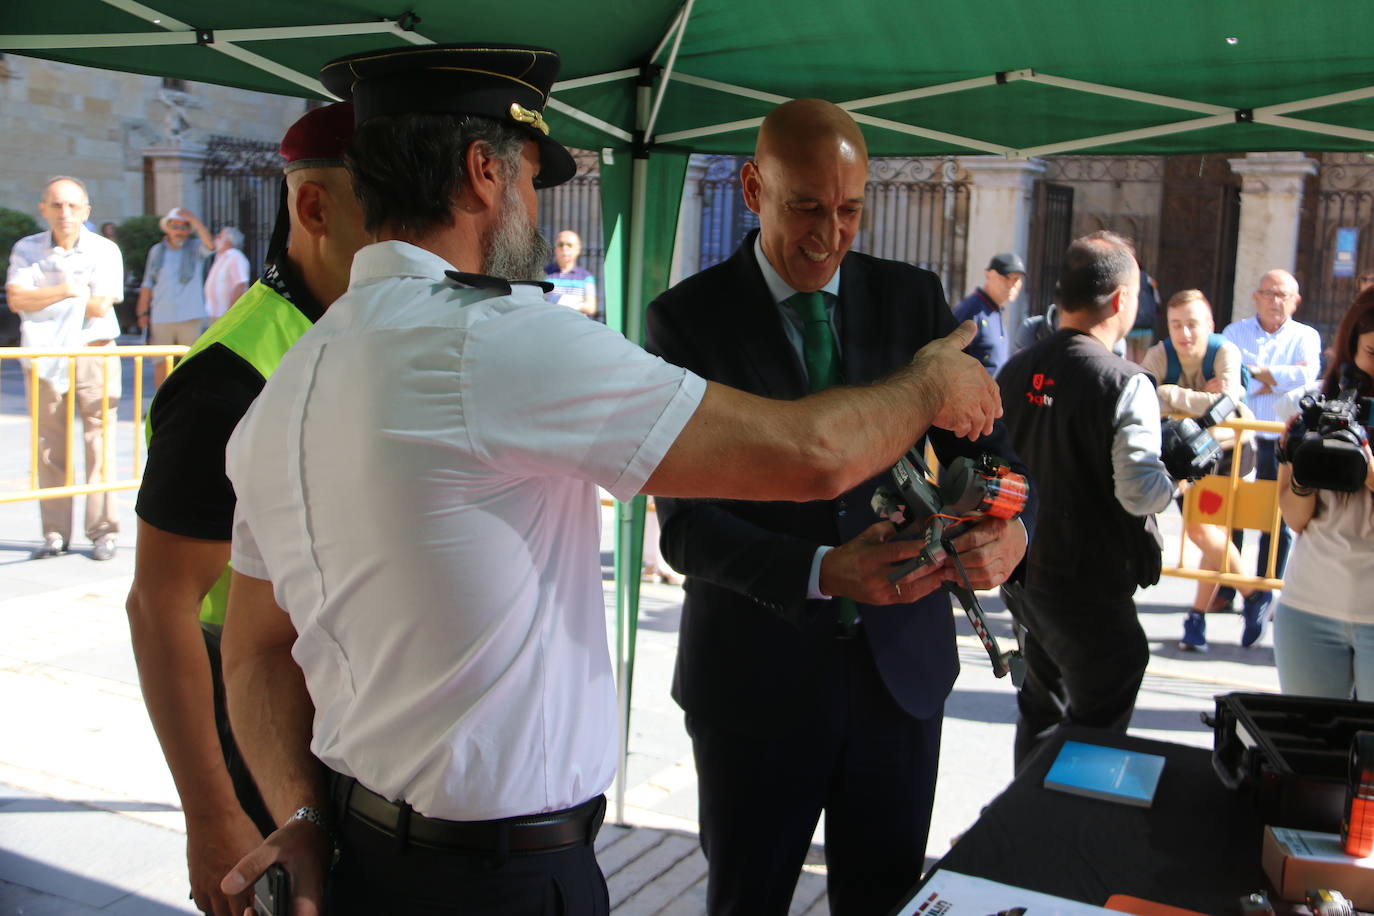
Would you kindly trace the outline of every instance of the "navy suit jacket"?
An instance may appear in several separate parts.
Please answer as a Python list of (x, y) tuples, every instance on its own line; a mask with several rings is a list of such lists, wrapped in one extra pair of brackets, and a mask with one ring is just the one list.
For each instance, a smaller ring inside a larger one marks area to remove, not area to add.
[[(835, 499), (800, 503), (658, 499), (664, 558), (687, 577), (672, 695), (689, 715), (744, 729), (779, 732), (797, 723), (831, 686), (846, 641), (834, 639), (837, 603), (806, 598), (809, 573), (817, 546), (844, 544), (878, 520), (869, 504), (875, 487), (889, 482), (885, 472)], [(647, 313), (647, 349), (708, 379), (771, 398), (796, 399), (808, 393), (804, 367), (782, 328), (781, 319), (755, 259), (752, 233), (730, 259), (685, 280), (652, 302)], [(921, 346), (948, 333), (956, 326), (936, 274), (912, 266), (850, 252), (843, 261), (837, 309), (843, 377), (847, 385), (871, 382), (906, 364)], [(860, 635), (893, 698), (912, 716), (926, 718), (940, 713), (959, 669), (950, 600), (943, 589), (914, 603), (879, 607), (860, 605)], [(993, 435), (974, 443), (934, 429), (929, 436), (942, 462), (987, 451), (1015, 460), (1000, 421)]]

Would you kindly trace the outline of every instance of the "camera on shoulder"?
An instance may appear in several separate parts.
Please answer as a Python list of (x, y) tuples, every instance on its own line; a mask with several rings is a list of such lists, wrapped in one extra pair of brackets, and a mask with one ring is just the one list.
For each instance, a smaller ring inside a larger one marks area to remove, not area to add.
[(1320, 395), (1306, 395), (1299, 401), (1299, 413), (1288, 433), (1280, 460), (1291, 463), (1294, 482), (1299, 486), (1342, 492), (1356, 492), (1364, 486), (1368, 469), (1363, 447), (1368, 440), (1368, 427), (1374, 426), (1374, 399), (1358, 395), (1369, 377), (1350, 363), (1341, 366), (1340, 394), (1330, 400)]
[(1213, 472), (1222, 458), (1223, 450), (1208, 430), (1237, 411), (1236, 404), (1229, 395), (1222, 395), (1198, 418), (1169, 418), (1162, 421), (1161, 457), (1168, 473), (1175, 480), (1195, 481)]

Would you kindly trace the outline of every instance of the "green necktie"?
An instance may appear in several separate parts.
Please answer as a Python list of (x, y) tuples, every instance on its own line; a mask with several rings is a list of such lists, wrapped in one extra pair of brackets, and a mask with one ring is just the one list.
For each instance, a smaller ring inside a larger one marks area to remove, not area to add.
[[(787, 300), (804, 320), (803, 343), (803, 357), (808, 375), (810, 391), (815, 392), (832, 386), (839, 381), (837, 349), (823, 293), (819, 291), (796, 293)], [(835, 600), (839, 627), (845, 635), (853, 636), (858, 617), (857, 608), (852, 600), (841, 597)]]
[(814, 392), (830, 387), (839, 381), (837, 348), (831, 328), (823, 292), (818, 291), (796, 293), (787, 300), (804, 321), (803, 340), (803, 358), (808, 375), (810, 391)]

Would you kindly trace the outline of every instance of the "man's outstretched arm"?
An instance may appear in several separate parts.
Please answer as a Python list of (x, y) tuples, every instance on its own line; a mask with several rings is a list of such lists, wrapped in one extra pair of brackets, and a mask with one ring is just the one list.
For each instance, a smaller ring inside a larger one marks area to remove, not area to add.
[(192, 897), (200, 910), (218, 915), (241, 911), (218, 888), (225, 870), (261, 841), (261, 833), (241, 808), (225, 764), (216, 725), (210, 664), (198, 619), (202, 601), (229, 561), (230, 542), (177, 536), (140, 520), (134, 579), (126, 604), (133, 648), (145, 702), (180, 797), (187, 824), (187, 854)]
[(643, 488), (644, 493), (663, 496), (795, 501), (832, 498), (885, 469), (934, 426), (974, 439), (990, 433), (1001, 410), (999, 389), (980, 363), (961, 352), (974, 335), (974, 324), (966, 321), (947, 336), (923, 346), (908, 365), (872, 385), (828, 389), (791, 402), (769, 399), (711, 382), (698, 408)]

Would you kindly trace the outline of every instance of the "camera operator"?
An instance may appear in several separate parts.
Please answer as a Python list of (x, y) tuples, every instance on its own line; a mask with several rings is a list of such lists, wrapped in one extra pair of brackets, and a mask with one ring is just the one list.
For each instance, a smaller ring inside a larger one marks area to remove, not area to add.
[[(1245, 394), (1240, 349), (1215, 332), (1211, 305), (1201, 291), (1189, 288), (1174, 294), (1167, 303), (1167, 338), (1147, 350), (1140, 364), (1158, 380), (1157, 393), (1162, 413), (1199, 418), (1223, 395), (1233, 399), (1241, 416), (1254, 416), (1240, 402)], [(1184, 527), (1187, 538), (1201, 550), (1201, 569), (1239, 572), (1241, 557), (1222, 526), (1192, 522)], [(1193, 605), (1186, 618), (1179, 648), (1190, 651), (1207, 651), (1204, 613), (1223, 609), (1228, 601), (1218, 596), (1216, 584), (1199, 581)], [(1223, 458), (1215, 473), (1230, 475), (1236, 441), (1235, 430), (1213, 426), (1208, 432), (1223, 449)], [(1249, 432), (1241, 437), (1241, 476), (1250, 474), (1255, 468), (1255, 453)], [(1247, 623), (1241, 638), (1241, 646), (1252, 646), (1262, 635), (1263, 623), (1253, 628)], [(1181, 482), (1180, 505), (1188, 484)], [(1251, 590), (1241, 589), (1247, 597)]]
[[(1274, 648), (1281, 689), (1286, 694), (1374, 700), (1374, 609), (1366, 590), (1374, 579), (1374, 463), (1367, 440), (1362, 445), (1365, 462), (1364, 485), (1352, 493), (1303, 486), (1295, 481), (1288, 445), (1299, 417), (1293, 416), (1280, 449), (1281, 460), (1277, 476), (1281, 514), (1296, 536), (1275, 618)], [(1334, 357), (1321, 385), (1321, 394), (1329, 400), (1340, 396), (1342, 365), (1351, 364), (1363, 374), (1356, 394), (1362, 398), (1374, 397), (1374, 289), (1367, 289), (1359, 295), (1339, 325), (1333, 349)]]

